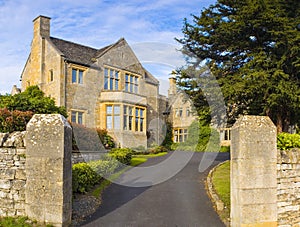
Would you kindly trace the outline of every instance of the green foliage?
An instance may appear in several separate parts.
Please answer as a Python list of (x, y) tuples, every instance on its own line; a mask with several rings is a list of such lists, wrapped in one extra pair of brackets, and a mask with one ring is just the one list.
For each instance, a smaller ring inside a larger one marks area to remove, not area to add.
[(151, 147), (147, 150), (148, 152), (146, 153), (151, 154), (156, 154), (164, 152), (168, 152), (168, 149), (166, 147), (162, 146), (160, 146), (156, 145), (156, 146)]
[(136, 153), (145, 153), (146, 150), (144, 146), (140, 145), (141, 146), (130, 148)]
[(111, 157), (107, 157), (96, 161), (92, 161), (87, 164), (92, 168), (92, 170), (95, 172), (99, 175), (103, 177), (106, 177), (114, 173), (120, 166), (119, 162), (115, 159)]
[(201, 120), (199, 121), (195, 121), (192, 123), (188, 129), (188, 137), (186, 141), (182, 143), (179, 143), (177, 149), (182, 150), (193, 151), (202, 152), (207, 151), (212, 152), (216, 152), (220, 150), (219, 141), (219, 134), (217, 130), (213, 128), (208, 124), (207, 125), (206, 120)]
[(97, 128), (96, 130), (100, 139), (102, 143), (106, 149), (110, 149), (115, 147), (115, 143), (113, 139), (109, 134), (108, 136), (108, 133), (106, 129), (101, 129)]
[[(259, 0), (229, 1), (219, 0), (214, 4), (203, 10), (199, 16), (193, 14), (191, 23), (185, 20), (183, 30), (184, 37), (178, 40), (183, 46), (183, 53), (187, 55), (201, 60), (206, 60), (209, 68), (217, 79), (221, 87), (227, 107), (227, 116), (230, 124), (234, 123), (237, 117), (241, 114), (268, 115), (277, 126), (278, 131), (287, 131), (290, 125), (300, 124), (300, 49), (298, 48), (300, 40), (299, 32), (300, 17), (300, 2), (295, 0), (284, 1), (280, 0)], [(202, 111), (207, 111), (207, 105), (205, 97), (199, 87), (197, 82), (190, 78), (196, 74), (185, 68), (179, 72), (179, 85), (186, 90), (192, 99), (196, 108)], [(192, 64), (194, 69), (200, 65)]]
[(147, 158), (139, 157), (133, 157), (131, 160), (131, 164), (129, 165), (133, 166), (137, 166), (147, 161)]
[(82, 193), (86, 192), (90, 189), (97, 183), (98, 183), (101, 178), (87, 163), (77, 163), (72, 166), (72, 186), (73, 192), (77, 192)]
[(164, 140), (161, 145), (168, 149), (171, 149), (171, 147), (173, 143), (173, 135), (172, 124), (169, 122), (167, 122), (166, 125), (166, 134)]
[(45, 97), (43, 92), (36, 86), (29, 86), (23, 93), (17, 94), (13, 96), (9, 95), (0, 95), (0, 132), (24, 131), (28, 122), (34, 114), (50, 114), (57, 113), (67, 117), (66, 111), (64, 107), (57, 107), (54, 100), (49, 97)]
[(224, 209), (220, 214), (221, 219), (226, 221), (229, 220), (230, 216), (230, 162), (226, 161), (216, 168), (214, 172), (213, 171), (212, 179), (213, 187), (221, 200), (224, 204)]
[(287, 150), (293, 148), (300, 148), (300, 134), (295, 134), (283, 133), (279, 133), (277, 137), (277, 145), (278, 149), (283, 150)]
[(109, 155), (109, 156), (114, 158), (120, 162), (126, 165), (130, 165), (132, 156), (134, 153), (135, 152), (131, 149), (127, 148), (114, 148), (110, 150)]
[(30, 220), (28, 217), (20, 216), (16, 217), (1, 217), (0, 220), (0, 227), (53, 227), (53, 225), (47, 224), (37, 224), (37, 222), (35, 221)]
[(8, 109), (4, 108), (5, 109), (0, 109), (0, 132), (7, 132), (20, 131), (24, 131), (26, 128), (26, 126), (29, 121), (32, 117), (34, 112), (28, 111), (25, 112), (17, 110), (9, 111)]
[(220, 151), (221, 152), (230, 152), (230, 146), (221, 146)]
[(0, 219), (0, 227), (29, 227), (33, 226), (29, 223), (28, 222), (28, 218), (26, 217), (17, 217), (19, 218), (11, 217), (5, 217)]
[(31, 111), (35, 114), (52, 114), (56, 113), (61, 114), (66, 117), (68, 116), (64, 107), (57, 107), (55, 104), (55, 100), (49, 97), (45, 97), (45, 94), (37, 87), (39, 86), (30, 86), (23, 92), (19, 94), (13, 95), (15, 96), (6, 95), (4, 96), (0, 95), (0, 108), (6, 108), (11, 111), (15, 110), (24, 111)]

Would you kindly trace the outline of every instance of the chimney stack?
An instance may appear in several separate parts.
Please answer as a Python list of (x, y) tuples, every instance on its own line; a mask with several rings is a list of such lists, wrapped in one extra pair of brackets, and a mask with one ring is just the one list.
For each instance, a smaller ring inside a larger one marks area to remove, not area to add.
[(176, 79), (177, 78), (171, 77), (169, 79), (169, 84), (168, 97), (171, 98), (175, 95), (177, 94)]
[(37, 18), (33, 20), (34, 26), (34, 38), (37, 35), (39, 35), (43, 37), (50, 37), (50, 22), (51, 18), (50, 17), (42, 16), (38, 16)]

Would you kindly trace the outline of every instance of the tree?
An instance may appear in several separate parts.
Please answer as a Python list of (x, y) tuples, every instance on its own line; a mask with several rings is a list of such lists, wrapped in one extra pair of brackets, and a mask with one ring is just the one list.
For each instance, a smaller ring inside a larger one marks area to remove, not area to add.
[[(247, 0), (243, 1), (227, 0), (218, 0), (217, 3), (202, 11), (200, 16), (193, 15), (193, 23), (188, 22), (185, 18), (183, 30), (184, 37), (176, 40), (183, 45), (183, 52), (202, 60), (206, 60), (208, 66), (217, 79), (222, 89), (227, 108), (227, 117), (231, 125), (235, 120), (240, 114), (268, 115), (277, 126), (278, 132), (285, 131), (292, 125), (300, 124), (300, 52), (299, 48), (300, 40), (300, 21), (299, 17), (300, 9), (300, 2), (296, 0)], [(187, 79), (185, 84), (178, 84), (187, 89), (193, 82)], [(182, 69), (179, 78), (187, 77)], [(199, 97), (198, 102), (202, 103), (205, 98)]]
[(9, 95), (0, 95), (0, 132), (6, 132), (21, 131), (25, 130), (27, 124), (34, 114), (48, 114), (57, 113), (67, 117), (66, 111), (64, 107), (59, 107), (55, 105), (55, 101), (49, 97), (45, 97), (44, 93), (36, 86), (29, 86), (23, 93), (17, 94), (13, 96)]
[(65, 108), (56, 106), (54, 99), (45, 96), (44, 92), (39, 89), (38, 86), (29, 86), (24, 92), (17, 94), (13, 96), (9, 95), (0, 95), (0, 108), (6, 108), (10, 111), (18, 110), (19, 111), (30, 111), (34, 113), (35, 114), (51, 114), (56, 113), (61, 114), (67, 118), (67, 114)]

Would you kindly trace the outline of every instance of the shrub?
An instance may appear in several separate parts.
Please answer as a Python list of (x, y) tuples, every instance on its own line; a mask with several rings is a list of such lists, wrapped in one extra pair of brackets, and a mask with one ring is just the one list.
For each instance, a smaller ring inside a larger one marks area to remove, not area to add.
[(220, 150), (219, 142), (220, 144), (219, 134), (217, 130), (213, 128), (204, 121), (200, 120), (201, 121), (195, 121), (192, 123), (188, 129), (188, 136), (187, 140), (183, 143), (179, 143), (176, 147), (176, 149), (183, 150), (194, 151), (205, 152), (203, 151), (216, 152)]
[(173, 143), (170, 148), (172, 151), (177, 150), (179, 146), (179, 143)]
[(230, 152), (230, 146), (221, 146), (220, 151), (221, 152)]
[(167, 122), (166, 125), (166, 134), (164, 140), (161, 145), (168, 149), (171, 149), (171, 147), (173, 143), (173, 131), (172, 124), (169, 122)]
[(31, 111), (36, 114), (49, 114), (56, 113), (61, 114), (66, 117), (67, 117), (66, 109), (63, 107), (59, 107), (55, 105), (55, 103), (54, 99), (45, 96), (44, 92), (40, 90), (38, 86), (29, 86), (25, 91), (18, 94), (12, 96), (10, 95), (0, 95), (0, 108), (6, 108), (11, 111), (15, 110), (24, 111)]
[(92, 169), (92, 170), (98, 174), (102, 177), (105, 177), (110, 175), (114, 173), (119, 167), (120, 166), (118, 161), (115, 159), (111, 157), (107, 157), (100, 160), (94, 161), (89, 162), (88, 164)]
[(155, 146), (151, 148), (148, 149), (148, 153), (151, 154), (155, 154), (163, 152), (168, 152), (168, 149), (167, 148), (163, 146), (157, 146), (159, 145)]
[(127, 148), (114, 148), (109, 152), (109, 156), (114, 158), (120, 162), (126, 165), (130, 165), (132, 156), (134, 153), (135, 152), (131, 149)]
[(0, 109), (0, 132), (6, 132), (21, 131), (25, 131), (27, 123), (29, 122), (33, 115), (33, 112), (31, 111), (27, 111), (25, 112), (17, 110), (10, 111), (6, 108), (2, 108), (4, 109)]
[(295, 134), (283, 133), (279, 133), (277, 137), (277, 148), (281, 150), (286, 150), (292, 148), (300, 148), (300, 134)]
[(137, 147), (133, 147), (132, 149), (134, 152), (135, 153), (139, 154), (147, 152), (146, 151), (146, 150), (144, 146), (141, 145)]
[(0, 95), (0, 132), (5, 132), (22, 131), (26, 130), (26, 125), (34, 114), (50, 114), (57, 113), (61, 114), (67, 118), (66, 109), (63, 107), (59, 107), (55, 105), (55, 101), (49, 97), (45, 97), (44, 93), (36, 86), (29, 86), (23, 93), (17, 94), (13, 96), (9, 95)]
[(87, 163), (77, 163), (72, 166), (72, 186), (73, 192), (77, 192), (82, 193), (86, 192), (97, 183), (98, 183), (101, 178)]
[(96, 130), (99, 137), (102, 143), (106, 149), (110, 149), (115, 147), (115, 143), (113, 139), (109, 134), (108, 136), (108, 133), (106, 129), (102, 129), (98, 128)]

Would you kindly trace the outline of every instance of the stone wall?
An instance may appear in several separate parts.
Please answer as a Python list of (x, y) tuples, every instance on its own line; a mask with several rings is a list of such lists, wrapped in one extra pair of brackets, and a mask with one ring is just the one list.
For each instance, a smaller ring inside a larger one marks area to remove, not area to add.
[(276, 143), (276, 127), (268, 117), (258, 116), (242, 116), (234, 125), (232, 129), (231, 152), (231, 226), (244, 227), (264, 226), (269, 227), (275, 226), (284, 227), (300, 227), (300, 148), (295, 148), (290, 150), (284, 151), (277, 150)]
[(232, 128), (231, 153), (231, 226), (236, 227), (249, 227), (260, 226), (273, 227), (277, 226), (277, 175), (276, 171), (277, 164), (276, 141), (276, 127), (268, 117), (260, 116), (244, 116), (239, 118)]
[(74, 164), (82, 162), (88, 162), (97, 160), (101, 159), (101, 155), (102, 156), (108, 152), (108, 151), (104, 150), (106, 151), (94, 152), (96, 151), (74, 151), (73, 149), (72, 156), (72, 164)]
[(72, 203), (72, 170), (71, 166), (72, 144), (72, 129), (66, 120), (63, 116), (56, 114), (51, 115), (35, 115), (28, 124), (26, 132), (0, 133), (0, 217), (11, 216), (27, 216), (31, 219), (57, 227), (68, 226), (71, 224)]
[(300, 227), (300, 149), (292, 149), (285, 151), (278, 151), (277, 171), (278, 195), (277, 193), (278, 216), (278, 227)]
[(26, 183), (25, 162), (26, 160), (24, 144), (24, 138), (25, 132), (15, 132), (11, 134), (5, 133), (0, 133), (0, 216), (13, 216), (18, 215), (22, 216), (25, 215), (25, 187)]

